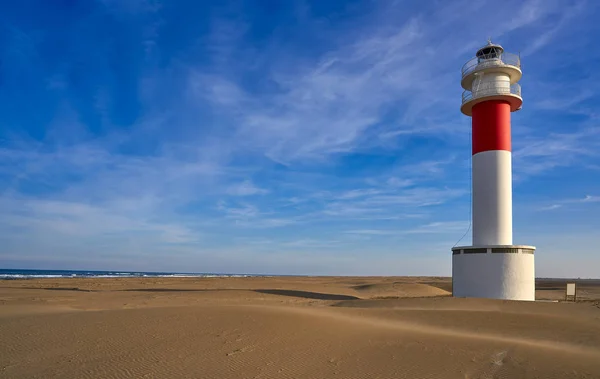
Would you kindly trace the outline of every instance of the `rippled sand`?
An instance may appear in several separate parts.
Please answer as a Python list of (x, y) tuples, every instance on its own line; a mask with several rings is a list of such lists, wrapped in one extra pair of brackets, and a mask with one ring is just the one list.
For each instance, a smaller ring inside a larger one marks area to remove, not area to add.
[[(270, 278), (199, 278), (53, 279), (0, 282), (0, 378), (389, 378), (600, 378), (600, 302), (600, 286), (594, 281), (580, 288), (581, 303), (519, 302), (451, 298), (449, 278), (324, 278), (274, 277)], [(558, 299), (564, 297), (564, 282), (538, 282), (537, 298)]]

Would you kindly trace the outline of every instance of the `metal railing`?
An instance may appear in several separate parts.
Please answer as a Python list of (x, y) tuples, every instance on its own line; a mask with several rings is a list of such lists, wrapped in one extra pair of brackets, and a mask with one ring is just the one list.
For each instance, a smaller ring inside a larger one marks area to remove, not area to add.
[(518, 68), (521, 68), (520, 56), (515, 54), (503, 52), (503, 53), (499, 55), (495, 53), (485, 55), (478, 57), (474, 57), (464, 64), (461, 70), (462, 76), (463, 78), (467, 75), (471, 73), (476, 70), (485, 68), (489, 67), (508, 66), (514, 66)]
[(483, 97), (498, 95), (515, 95), (521, 98), (521, 88), (519, 84), (513, 84), (508, 87), (504, 87), (482, 88), (477, 90), (473, 92), (471, 91), (465, 90), (462, 95), (462, 105), (472, 100)]

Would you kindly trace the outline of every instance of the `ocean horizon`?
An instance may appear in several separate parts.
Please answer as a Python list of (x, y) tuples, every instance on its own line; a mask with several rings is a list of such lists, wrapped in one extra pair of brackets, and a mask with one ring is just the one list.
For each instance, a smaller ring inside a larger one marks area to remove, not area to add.
[(34, 269), (0, 269), (0, 280), (30, 279), (43, 278), (117, 278), (140, 277), (233, 277), (266, 277), (275, 275), (245, 274), (209, 273), (170, 272), (154, 272), (136, 271), (114, 270), (56, 270)]
[[(121, 270), (78, 270), (34, 269), (0, 269), (0, 280), (36, 279), (37, 278), (105, 278), (168, 277), (191, 278), (196, 277), (200, 278), (223, 277), (239, 278), (248, 277), (270, 277), (303, 276), (307, 277), (314, 276), (309, 274), (305, 275), (297, 274), (292, 275), (280, 274), (263, 274), (241, 273), (188, 272), (133, 271)], [(536, 277), (535, 280), (552, 281), (559, 281), (572, 280), (580, 283), (584, 282), (589, 283), (600, 283), (600, 278), (576, 278), (554, 277)], [(439, 276), (433, 275), (432, 277), (446, 278), (452, 276)], [(412, 275), (398, 275), (401, 277), (409, 277)], [(333, 276), (341, 276), (339, 275), (330, 275)]]

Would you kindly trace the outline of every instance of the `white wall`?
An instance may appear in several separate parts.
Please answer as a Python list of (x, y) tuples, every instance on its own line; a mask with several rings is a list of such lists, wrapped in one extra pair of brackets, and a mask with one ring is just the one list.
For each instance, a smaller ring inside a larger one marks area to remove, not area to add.
[(494, 150), (477, 153), (472, 158), (472, 164), (473, 218), (472, 222), (473, 228), (473, 245), (509, 245), (513, 244), (512, 235), (512, 192), (511, 151)]
[(513, 300), (526, 300), (531, 301), (535, 300), (535, 279), (534, 254), (510, 253), (489, 253), (485, 254), (461, 254), (453, 255), (452, 273), (453, 277), (453, 297), (468, 297), (491, 298)]

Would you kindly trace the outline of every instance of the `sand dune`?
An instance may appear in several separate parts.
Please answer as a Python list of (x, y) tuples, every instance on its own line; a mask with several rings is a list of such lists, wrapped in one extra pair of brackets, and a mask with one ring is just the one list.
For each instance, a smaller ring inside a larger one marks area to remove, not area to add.
[(581, 303), (532, 303), (450, 298), (438, 279), (424, 278), (279, 278), (153, 279), (73, 279), (0, 282), (0, 378), (375, 378), (600, 378), (600, 305), (591, 300)]
[(408, 297), (421, 297), (444, 296), (450, 296), (451, 293), (442, 289), (427, 284), (415, 283), (396, 282), (392, 283), (362, 284), (352, 288), (362, 294), (366, 295), (370, 298), (385, 297), (399, 297), (403, 298)]

